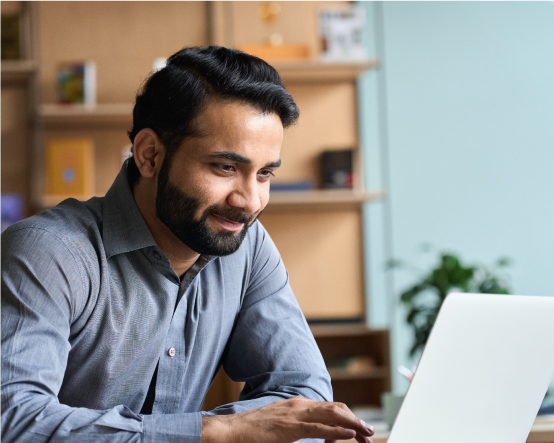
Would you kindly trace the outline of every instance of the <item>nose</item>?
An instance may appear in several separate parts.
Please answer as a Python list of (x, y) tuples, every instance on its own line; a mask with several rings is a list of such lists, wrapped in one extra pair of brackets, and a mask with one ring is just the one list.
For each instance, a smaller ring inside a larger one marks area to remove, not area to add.
[(230, 194), (228, 198), (228, 204), (233, 207), (238, 208), (249, 214), (257, 213), (261, 208), (261, 203), (260, 192), (257, 178), (255, 177), (246, 177), (238, 183), (235, 189)]

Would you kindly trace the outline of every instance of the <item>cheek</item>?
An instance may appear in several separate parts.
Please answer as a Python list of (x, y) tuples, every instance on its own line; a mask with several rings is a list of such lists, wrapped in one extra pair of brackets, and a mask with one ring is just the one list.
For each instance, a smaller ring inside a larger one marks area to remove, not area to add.
[(211, 206), (215, 204), (224, 204), (230, 191), (227, 185), (220, 180), (204, 176), (194, 181), (191, 185), (191, 188), (195, 194), (202, 202), (202, 206), (205, 207)]

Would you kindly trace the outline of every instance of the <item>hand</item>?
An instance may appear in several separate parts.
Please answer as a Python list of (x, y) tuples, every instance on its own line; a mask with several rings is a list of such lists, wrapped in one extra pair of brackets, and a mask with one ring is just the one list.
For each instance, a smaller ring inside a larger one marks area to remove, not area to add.
[(295, 397), (290, 399), (276, 402), (261, 408), (235, 414), (222, 416), (202, 417), (202, 443), (293, 443), (305, 438), (315, 438), (324, 439), (328, 443), (355, 438), (358, 443), (372, 443), (371, 437), (374, 433), (373, 428), (367, 425), (352, 414), (346, 405), (340, 403), (318, 402), (300, 397)]

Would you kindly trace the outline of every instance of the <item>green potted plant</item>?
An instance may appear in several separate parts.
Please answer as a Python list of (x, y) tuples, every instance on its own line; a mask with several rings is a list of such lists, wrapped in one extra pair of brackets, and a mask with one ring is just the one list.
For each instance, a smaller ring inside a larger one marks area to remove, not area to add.
[[(503, 270), (511, 264), (511, 260), (504, 257), (497, 260), (493, 267), (489, 268), (482, 265), (465, 266), (455, 253), (440, 252), (438, 263), (433, 269), (423, 275), (420, 280), (403, 292), (400, 297), (400, 301), (407, 309), (406, 321), (413, 331), (414, 335), (413, 343), (409, 355), (413, 356), (424, 347), (443, 301), (450, 292), (467, 292), (480, 293), (507, 294), (511, 292), (507, 276)], [(397, 260), (388, 263), (391, 268), (406, 267), (404, 263)]]

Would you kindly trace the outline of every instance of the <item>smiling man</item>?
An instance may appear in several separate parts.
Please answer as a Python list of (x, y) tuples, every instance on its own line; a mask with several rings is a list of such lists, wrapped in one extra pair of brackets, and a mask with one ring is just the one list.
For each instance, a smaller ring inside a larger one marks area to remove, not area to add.
[[(284, 129), (296, 121), (299, 111), (274, 69), (262, 61), (238, 51), (217, 47), (184, 49), (169, 58), (167, 66), (151, 76), (137, 96), (130, 135), (134, 156), (126, 161), (106, 197), (80, 202), (72, 199), (9, 228), (2, 236), (2, 442), (214, 442), (291, 443), (300, 439), (355, 440), (368, 443), (373, 431), (341, 404), (333, 403), (329, 375), (288, 283), (287, 273), (273, 243), (257, 218), (269, 201), (270, 178), (279, 166)], [(246, 382), (240, 401), (205, 412), (198, 412), (211, 382), (221, 365), (232, 379)]]

